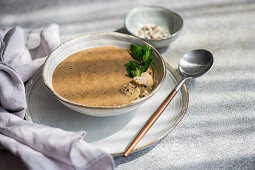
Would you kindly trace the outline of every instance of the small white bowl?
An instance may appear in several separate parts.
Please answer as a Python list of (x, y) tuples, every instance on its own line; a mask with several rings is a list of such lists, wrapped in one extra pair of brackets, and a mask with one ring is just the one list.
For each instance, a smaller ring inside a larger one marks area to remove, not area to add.
[(130, 34), (135, 36), (139, 38), (138, 34), (138, 30), (145, 25), (150, 24), (155, 24), (162, 27), (171, 34), (167, 37), (157, 40), (149, 39), (145, 39), (141, 38), (142, 39), (150, 44), (156, 48), (161, 48), (166, 47), (174, 41), (180, 35), (183, 25), (183, 21), (182, 17), (178, 14), (174, 12), (169, 10), (169, 9), (157, 6), (143, 6), (145, 7), (140, 7), (132, 9), (127, 15), (124, 22), (125, 26), (125, 27)]
[(43, 69), (43, 80), (46, 86), (59, 101), (71, 109), (84, 114), (101, 117), (108, 116), (113, 116), (118, 115), (129, 112), (135, 109), (140, 106), (148, 99), (156, 93), (161, 87), (165, 78), (166, 72), (166, 68), (164, 60), (156, 49), (152, 47), (153, 51), (151, 56), (153, 59), (152, 66), (154, 70), (154, 78), (155, 86), (152, 92), (147, 96), (141, 99), (135, 100), (130, 103), (116, 106), (92, 106), (76, 103), (68, 100), (64, 98), (57, 93), (55, 91), (52, 84), (52, 79), (53, 73), (58, 64), (71, 55), (79, 51), (91, 48), (103, 46), (113, 46), (123, 48), (129, 48), (131, 44), (142, 45), (148, 44), (147, 43), (133, 36), (128, 35), (114, 32), (109, 32), (107, 33), (95, 33), (89, 34), (72, 39), (62, 44), (55, 49), (48, 57), (45, 62)]

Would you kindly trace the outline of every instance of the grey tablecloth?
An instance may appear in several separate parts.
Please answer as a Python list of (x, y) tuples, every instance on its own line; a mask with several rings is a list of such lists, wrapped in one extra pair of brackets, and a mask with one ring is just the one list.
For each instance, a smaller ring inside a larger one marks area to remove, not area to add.
[(255, 2), (247, 0), (193, 0), (189, 1), (171, 0), (150, 0), (122, 1), (112, 0), (104, 1), (100, 0), (92, 1), (66, 1), (57, 0), (53, 1), (47, 0), (43, 1), (35, 0), (20, 1), (16, 0), (5, 0), (0, 2), (0, 26), (10, 26), (17, 24), (29, 28), (36, 28), (54, 21), (60, 25), (60, 34), (63, 41), (78, 35), (92, 32), (113, 31), (117, 30), (122, 31), (124, 16), (134, 7), (145, 5), (160, 5), (179, 13), (184, 18), (184, 28), (179, 38), (167, 49), (160, 50), (163, 56), (167, 62), (176, 68), (179, 58), (190, 49), (203, 48), (209, 50), (214, 54), (215, 60), (214, 68), (208, 74), (193, 81), (189, 89), (190, 101), (187, 113), (177, 127), (162, 141), (145, 150), (131, 155), (127, 158), (115, 157), (116, 169), (254, 169), (255, 165), (255, 77), (254, 57), (255, 51), (255, 38), (254, 34), (255, 26)]

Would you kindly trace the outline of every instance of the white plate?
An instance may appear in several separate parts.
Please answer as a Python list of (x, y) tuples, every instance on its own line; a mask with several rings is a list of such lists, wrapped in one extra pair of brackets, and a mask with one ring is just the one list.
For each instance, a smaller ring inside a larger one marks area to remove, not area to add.
[[(26, 95), (28, 106), (26, 113), (26, 118), (28, 121), (60, 128), (69, 131), (76, 131), (85, 130), (87, 134), (84, 140), (112, 155), (119, 155), (123, 153), (127, 146), (149, 118), (166, 97), (173, 89), (176, 85), (180, 78), (177, 72), (167, 64), (167, 72), (166, 79), (160, 90), (138, 109), (134, 112), (132, 112), (118, 116), (110, 117), (93, 117), (82, 114), (69, 109), (58, 101), (53, 96), (43, 83), (41, 73), (41, 68), (26, 84)], [(161, 116), (134, 149), (136, 151), (151, 145), (165, 136), (175, 127), (185, 114), (188, 106), (188, 92), (186, 87), (184, 85)]]

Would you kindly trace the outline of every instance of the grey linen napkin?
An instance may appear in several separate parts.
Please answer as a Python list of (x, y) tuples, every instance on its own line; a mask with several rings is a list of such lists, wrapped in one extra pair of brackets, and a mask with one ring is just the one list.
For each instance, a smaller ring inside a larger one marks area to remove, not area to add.
[(0, 149), (4, 149), (21, 158), (24, 164), (28, 169), (35, 170), (62, 170), (66, 169), (103, 170), (109, 170), (114, 169), (113, 157), (87, 143), (83, 139), (85, 135), (84, 131), (74, 133), (51, 127), (28, 122), (24, 120), (26, 105), (24, 84), (43, 63), (46, 57), (59, 43), (59, 36), (58, 25), (52, 24), (40, 32), (36, 31), (26, 31), (21, 28), (17, 27), (9, 29), (0, 29)]

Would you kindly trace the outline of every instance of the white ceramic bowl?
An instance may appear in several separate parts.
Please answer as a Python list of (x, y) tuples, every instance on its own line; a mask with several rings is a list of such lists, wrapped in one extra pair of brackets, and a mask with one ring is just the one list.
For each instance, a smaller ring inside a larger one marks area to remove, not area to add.
[(48, 57), (45, 62), (43, 69), (43, 79), (45, 84), (55, 97), (63, 104), (71, 109), (84, 114), (101, 117), (108, 116), (113, 116), (118, 115), (129, 112), (135, 109), (140, 106), (148, 99), (156, 93), (161, 87), (165, 78), (166, 70), (165, 62), (156, 49), (152, 47), (153, 51), (151, 56), (153, 59), (152, 66), (154, 70), (154, 78), (155, 86), (153, 90), (149, 95), (145, 97), (131, 102), (132, 103), (116, 106), (92, 106), (76, 103), (68, 100), (62, 97), (57, 93), (54, 90), (52, 83), (52, 79), (53, 73), (58, 64), (71, 55), (79, 51), (91, 48), (103, 46), (113, 46), (123, 48), (129, 48), (131, 44), (142, 45), (148, 44), (147, 43), (133, 36), (128, 35), (114, 32), (109, 32), (107, 33), (97, 33), (89, 34), (72, 39), (62, 44), (55, 49)]
[(132, 35), (139, 37), (137, 33), (139, 29), (143, 26), (147, 24), (155, 24), (162, 27), (170, 33), (168, 37), (160, 39), (161, 40), (142, 39), (152, 45), (156, 48), (161, 48), (166, 47), (174, 41), (180, 35), (183, 25), (183, 21), (182, 17), (178, 14), (174, 12), (169, 10), (169, 9), (157, 6), (145, 6), (143, 7), (138, 7), (131, 10), (127, 15), (125, 19), (125, 26), (128, 32)]

